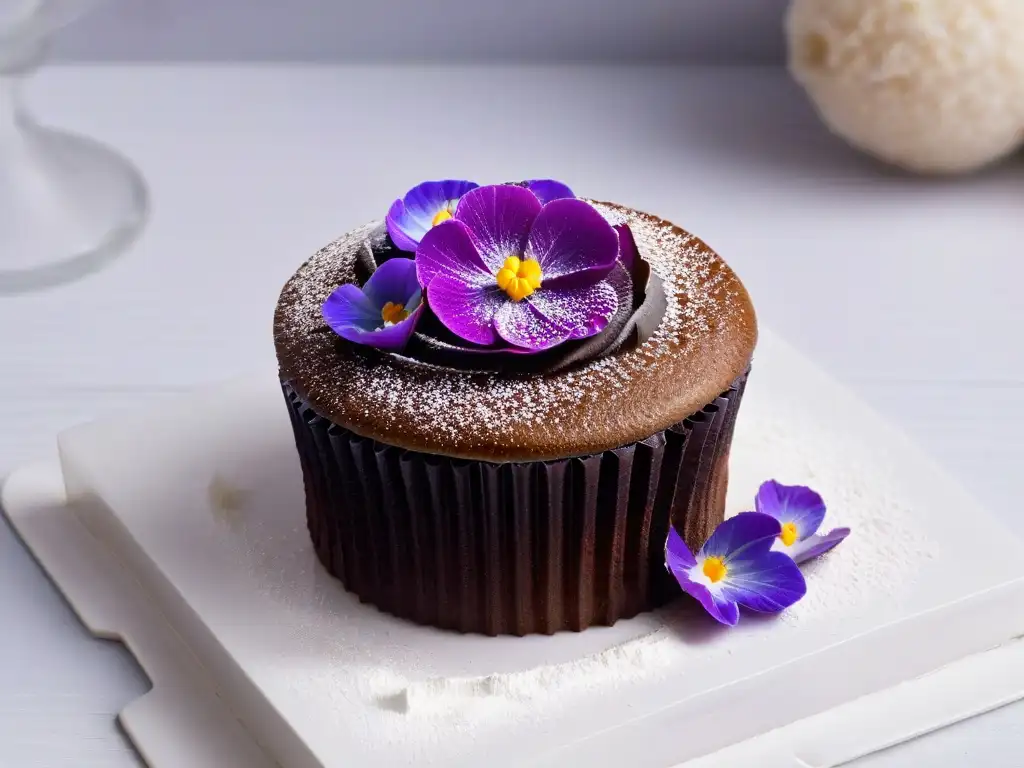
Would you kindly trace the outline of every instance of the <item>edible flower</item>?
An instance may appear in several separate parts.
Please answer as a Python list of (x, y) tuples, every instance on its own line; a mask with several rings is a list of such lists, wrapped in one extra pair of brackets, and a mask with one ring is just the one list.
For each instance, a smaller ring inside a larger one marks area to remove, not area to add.
[(386, 219), (387, 230), (392, 240), (399, 249), (414, 252), (425, 233), (438, 224), (453, 217), (460, 199), (465, 194), (480, 185), (470, 181), (460, 180), (425, 181), (409, 190), (403, 198), (395, 200), (388, 212)]
[(756, 512), (745, 512), (723, 521), (696, 555), (692, 554), (676, 530), (670, 529), (666, 547), (666, 566), (684, 591), (693, 596), (716, 621), (733, 627), (739, 619), (739, 606), (760, 612), (777, 613), (798, 601), (806, 592), (805, 580), (795, 562), (783, 553), (772, 551), (772, 543), (779, 536), (781, 526), (776, 518)]
[(563, 183), (552, 179), (535, 179), (526, 182), (526, 187), (535, 194), (542, 204), (546, 204), (556, 199), (573, 198), (576, 196), (569, 187)]
[(333, 331), (348, 341), (390, 351), (401, 351), (408, 341), (423, 310), (422, 293), (417, 279), (415, 261), (407, 258), (393, 258), (378, 266), (362, 288), (352, 284), (341, 285), (325, 301), (322, 308), (323, 317)]
[(616, 231), (593, 206), (575, 198), (560, 198), (544, 204), (531, 189), (515, 185), (495, 185), (476, 188), (462, 196), (453, 218), (438, 224), (425, 234), (416, 252), (417, 272), (433, 313), (450, 331), (466, 341), (487, 347), (500, 341), (530, 351), (546, 350), (571, 339), (585, 339), (603, 330), (618, 307), (618, 295), (606, 278), (615, 267), (619, 246)]
[(772, 548), (788, 555), (797, 563), (801, 563), (827, 552), (846, 538), (850, 532), (850, 528), (837, 528), (822, 536), (817, 533), (825, 517), (826, 507), (821, 496), (808, 487), (783, 485), (772, 479), (762, 484), (755, 499), (756, 512), (769, 515), (781, 523), (781, 530)]

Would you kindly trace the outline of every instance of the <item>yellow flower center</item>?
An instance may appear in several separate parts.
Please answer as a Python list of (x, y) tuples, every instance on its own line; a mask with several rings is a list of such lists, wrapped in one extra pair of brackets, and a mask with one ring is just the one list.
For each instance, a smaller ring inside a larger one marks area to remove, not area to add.
[(798, 538), (798, 532), (795, 524), (791, 522), (783, 524), (781, 532), (779, 536), (785, 546), (792, 546)]
[(702, 569), (704, 574), (712, 583), (716, 583), (723, 579), (726, 575), (728, 570), (726, 565), (722, 559), (718, 557), (709, 557), (704, 561)]
[(537, 289), (541, 287), (542, 272), (539, 262), (533, 259), (522, 260), (514, 256), (509, 256), (496, 276), (497, 285), (507, 293), (509, 297), (518, 302), (530, 295)]
[(380, 313), (385, 324), (396, 324), (409, 317), (409, 312), (405, 310), (403, 305), (391, 302), (387, 302)]
[(449, 219), (453, 218), (452, 214), (447, 208), (443, 208), (433, 217), (432, 222), (432, 226), (435, 226)]

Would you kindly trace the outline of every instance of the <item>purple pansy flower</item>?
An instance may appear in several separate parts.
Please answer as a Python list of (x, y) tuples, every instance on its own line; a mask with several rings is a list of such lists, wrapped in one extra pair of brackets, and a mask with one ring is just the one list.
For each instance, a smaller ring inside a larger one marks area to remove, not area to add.
[(674, 528), (670, 530), (666, 546), (666, 566), (683, 590), (698, 600), (711, 616), (722, 624), (733, 626), (738, 622), (740, 605), (759, 612), (778, 612), (798, 601), (806, 593), (806, 584), (800, 570), (792, 559), (782, 553), (772, 551), (772, 542), (779, 536), (780, 524), (774, 517), (754, 512), (745, 512), (723, 521), (694, 557)]
[(818, 556), (833, 548), (849, 535), (850, 528), (837, 528), (824, 535), (816, 534), (825, 517), (826, 507), (821, 496), (809, 488), (802, 486), (787, 486), (771, 480), (762, 484), (754, 501), (757, 512), (769, 515), (779, 521), (782, 528), (772, 548), (790, 556), (795, 562), (800, 563)]
[(425, 233), (438, 224), (453, 217), (460, 199), (465, 194), (480, 185), (470, 181), (460, 180), (426, 181), (409, 190), (402, 199), (395, 200), (388, 212), (386, 219), (387, 230), (392, 240), (399, 249), (414, 252)]
[(575, 195), (569, 187), (563, 183), (552, 179), (534, 179), (526, 182), (526, 186), (535, 194), (542, 204), (546, 204), (556, 199), (571, 198), (575, 198)]
[(387, 350), (396, 351), (403, 349), (411, 336), (423, 308), (421, 289), (417, 278), (415, 261), (405, 258), (393, 258), (380, 265), (362, 288), (352, 284), (341, 285), (323, 302), (322, 313), (325, 321), (338, 335), (352, 342)]
[(591, 337), (604, 329), (619, 305), (616, 292), (606, 279), (615, 266), (619, 248), (617, 233), (595, 208), (578, 199), (555, 199), (544, 206), (530, 189), (513, 185), (498, 185), (475, 188), (461, 199), (454, 218), (437, 225), (424, 236), (416, 253), (417, 271), (433, 312), (450, 331), (467, 341), (487, 347), (502, 341), (525, 350), (546, 350), (568, 340)]

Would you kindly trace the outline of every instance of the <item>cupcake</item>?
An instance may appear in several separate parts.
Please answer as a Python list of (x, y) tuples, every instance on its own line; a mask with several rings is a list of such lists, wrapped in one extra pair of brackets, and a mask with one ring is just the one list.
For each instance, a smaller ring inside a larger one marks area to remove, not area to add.
[(700, 240), (663, 219), (618, 205), (577, 198), (566, 185), (548, 180), (480, 186), (466, 181), (424, 182), (393, 203), (384, 222), (369, 223), (323, 248), (296, 272), (281, 293), (275, 316), (275, 340), (282, 383), (303, 473), (309, 531), (319, 562), (361, 600), (406, 620), (463, 632), (524, 635), (607, 625), (661, 605), (676, 593), (663, 565), (666, 538), (672, 525), (695, 552), (723, 519), (730, 442), (756, 339), (756, 318), (746, 291), (732, 270)]

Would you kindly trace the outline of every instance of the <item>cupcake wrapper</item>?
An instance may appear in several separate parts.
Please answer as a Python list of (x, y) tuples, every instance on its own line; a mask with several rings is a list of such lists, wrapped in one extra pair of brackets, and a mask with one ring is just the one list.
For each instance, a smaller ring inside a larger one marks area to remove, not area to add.
[(610, 624), (665, 603), (678, 593), (664, 567), (664, 547), (670, 521), (695, 551), (723, 519), (729, 445), (747, 375), (692, 417), (643, 441), (595, 455), (551, 461), (502, 464), (462, 460), (405, 450), (364, 438), (327, 420), (306, 404), (287, 382), (283, 384), (303, 472), (309, 532), (319, 560), (347, 589), (386, 612), (424, 624), (487, 635), (545, 633)]

